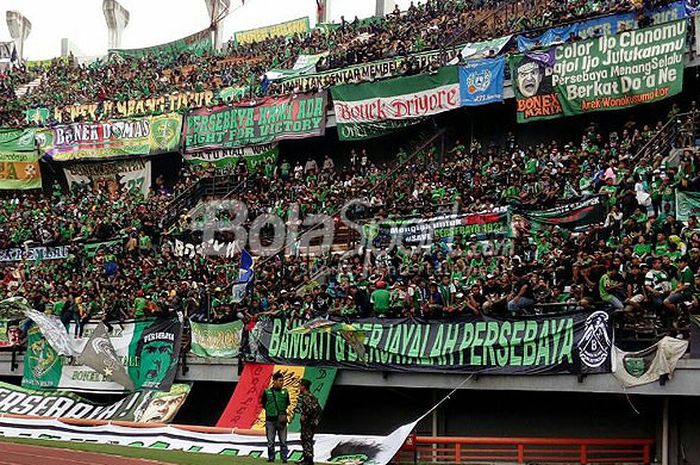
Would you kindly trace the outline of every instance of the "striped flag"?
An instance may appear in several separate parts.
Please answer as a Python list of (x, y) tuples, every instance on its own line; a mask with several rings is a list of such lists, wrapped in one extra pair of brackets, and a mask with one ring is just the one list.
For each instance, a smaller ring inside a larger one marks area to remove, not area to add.
[(272, 375), (279, 371), (284, 375), (284, 387), (288, 390), (290, 398), (290, 407), (288, 413), (290, 415), (289, 432), (300, 432), (300, 422), (299, 415), (294, 414), (299, 392), (299, 380), (304, 379), (311, 381), (311, 392), (319, 399), (320, 406), (324, 408), (336, 375), (336, 368), (305, 367), (265, 364), (247, 363), (234, 392), (226, 408), (217, 423), (216, 427), (233, 428), (260, 431), (265, 431), (265, 414), (261, 401), (262, 391), (272, 385)]

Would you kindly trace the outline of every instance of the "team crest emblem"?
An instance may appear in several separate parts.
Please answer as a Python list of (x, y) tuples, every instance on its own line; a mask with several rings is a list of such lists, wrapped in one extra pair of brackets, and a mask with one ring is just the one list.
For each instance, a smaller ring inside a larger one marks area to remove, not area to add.
[(467, 86), (469, 93), (483, 92), (490, 87), (492, 79), (492, 74), (490, 70), (486, 69), (471, 73), (468, 78), (467, 82)]

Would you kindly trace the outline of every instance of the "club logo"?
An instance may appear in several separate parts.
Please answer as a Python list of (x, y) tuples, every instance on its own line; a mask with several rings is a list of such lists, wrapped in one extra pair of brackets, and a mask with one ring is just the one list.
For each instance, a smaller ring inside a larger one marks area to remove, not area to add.
[(173, 148), (176, 144), (179, 133), (178, 128), (178, 121), (170, 116), (152, 121), (152, 139), (158, 149), (167, 150)]
[(492, 74), (490, 70), (484, 69), (485, 70), (476, 71), (470, 74), (467, 80), (467, 88), (469, 93), (473, 94), (477, 92), (482, 92), (489, 88), (491, 84), (492, 78)]
[(589, 368), (597, 368), (601, 366), (608, 360), (612, 344), (608, 334), (608, 323), (609, 317), (607, 313), (603, 311), (596, 311), (587, 317), (584, 332), (578, 344), (578, 349), (582, 363)]

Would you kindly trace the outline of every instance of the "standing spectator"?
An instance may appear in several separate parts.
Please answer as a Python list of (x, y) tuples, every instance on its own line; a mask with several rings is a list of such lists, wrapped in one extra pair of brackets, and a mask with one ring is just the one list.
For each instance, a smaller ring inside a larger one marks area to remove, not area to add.
[(311, 382), (306, 379), (301, 379), (299, 387), (299, 396), (297, 410), (300, 414), (301, 436), (301, 440), (303, 452), (303, 457), (299, 464), (302, 465), (313, 465), (314, 449), (314, 436), (318, 427), (322, 410), (317, 398), (310, 392)]
[(281, 372), (275, 372), (272, 378), (272, 387), (268, 388), (264, 390), (261, 398), (262, 405), (265, 410), (266, 422), (265, 421), (268, 452), (268, 462), (274, 462), (275, 454), (275, 437), (278, 437), (280, 445), (280, 452), (282, 463), (287, 463), (288, 450), (287, 443), (287, 435), (288, 417), (287, 413), (290, 403), (289, 392), (283, 387), (284, 377)]

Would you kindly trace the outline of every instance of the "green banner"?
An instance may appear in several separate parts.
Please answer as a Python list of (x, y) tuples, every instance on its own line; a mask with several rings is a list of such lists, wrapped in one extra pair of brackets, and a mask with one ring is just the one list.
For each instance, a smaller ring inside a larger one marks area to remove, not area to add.
[(199, 357), (222, 358), (233, 358), (237, 357), (239, 353), (243, 324), (241, 320), (230, 323), (222, 324), (209, 324), (190, 321), (192, 335), (191, 352)]
[(458, 70), (456, 67), (443, 67), (437, 73), (398, 78), (372, 83), (336, 86), (331, 89), (338, 132), (339, 140), (355, 140), (364, 138), (363, 133), (373, 137), (396, 127), (404, 127), (411, 122), (416, 123), (426, 117), (459, 108), (461, 104)]
[(19, 152), (36, 151), (36, 144), (35, 140), (36, 134), (36, 129), (32, 128), (26, 129), (0, 129), (0, 151), (7, 152)]
[(676, 219), (681, 222), (686, 222), (693, 216), (700, 217), (700, 192), (689, 192), (676, 190)]
[(259, 165), (270, 165), (274, 166), (277, 162), (279, 154), (279, 146), (275, 143), (248, 147), (243, 147), (228, 149), (219, 149), (182, 155), (186, 161), (195, 164), (201, 164), (208, 163), (218, 167), (223, 167), (237, 164), (239, 159), (243, 158), (249, 171), (256, 170)]
[(0, 190), (20, 190), (41, 188), (42, 182), (39, 164), (39, 158), (36, 151), (28, 152), (8, 152), (0, 151)]
[(103, 160), (108, 158), (158, 154), (176, 151), (180, 144), (182, 116), (174, 113), (164, 115), (111, 121), (96, 123), (75, 123), (39, 130), (37, 137), (41, 153), (57, 161), (82, 160), (90, 159)]
[(628, 31), (619, 34), (566, 44), (541, 52), (531, 52), (511, 56), (509, 60), (514, 91), (517, 102), (517, 119), (520, 123), (588, 113), (626, 108), (642, 104), (655, 102), (680, 93), (683, 88), (683, 79), (687, 25), (685, 19), (653, 27)]
[(293, 94), (280, 97), (269, 97), (261, 100), (211, 108), (200, 108), (187, 113), (184, 132), (186, 153), (200, 152), (206, 150), (241, 147), (271, 143), (280, 140), (299, 139), (324, 135), (326, 119), (326, 92), (311, 94)]
[(234, 35), (234, 40), (236, 44), (245, 44), (263, 41), (270, 38), (291, 36), (298, 33), (303, 34), (309, 32), (309, 17), (302, 17), (294, 20), (254, 29), (236, 32)]
[(161, 45), (135, 49), (110, 49), (108, 53), (124, 57), (137, 58), (141, 58), (145, 56), (153, 56), (167, 58), (172, 58), (182, 53), (187, 51), (199, 56), (206, 52), (210, 52), (213, 48), (211, 33), (211, 29), (207, 29), (181, 39)]
[[(123, 323), (123, 328), (117, 324), (109, 335), (117, 354), (121, 359), (136, 389), (149, 389), (168, 390), (172, 384), (177, 370), (181, 340), (182, 326), (177, 319), (147, 319)], [(37, 326), (32, 326), (28, 333), (27, 348), (24, 359), (24, 375), (22, 381), (22, 387), (44, 390), (66, 389), (77, 392), (118, 393), (124, 392), (124, 388), (102, 374), (86, 366), (78, 365), (75, 359), (70, 360), (58, 354), (44, 338)], [(97, 325), (91, 324), (85, 328), (83, 336), (74, 341), (80, 353)], [(75, 328), (72, 323), (68, 329), (70, 335), (75, 334)]]
[(179, 409), (184, 403), (192, 386), (185, 384), (174, 384), (169, 391), (137, 391), (112, 404), (99, 404), (81, 397), (70, 391), (58, 391), (50, 392), (36, 391), (5, 383), (0, 382), (0, 414), (9, 414), (58, 418), (72, 418), (96, 420), (130, 421), (140, 423), (167, 423), (173, 420)]

